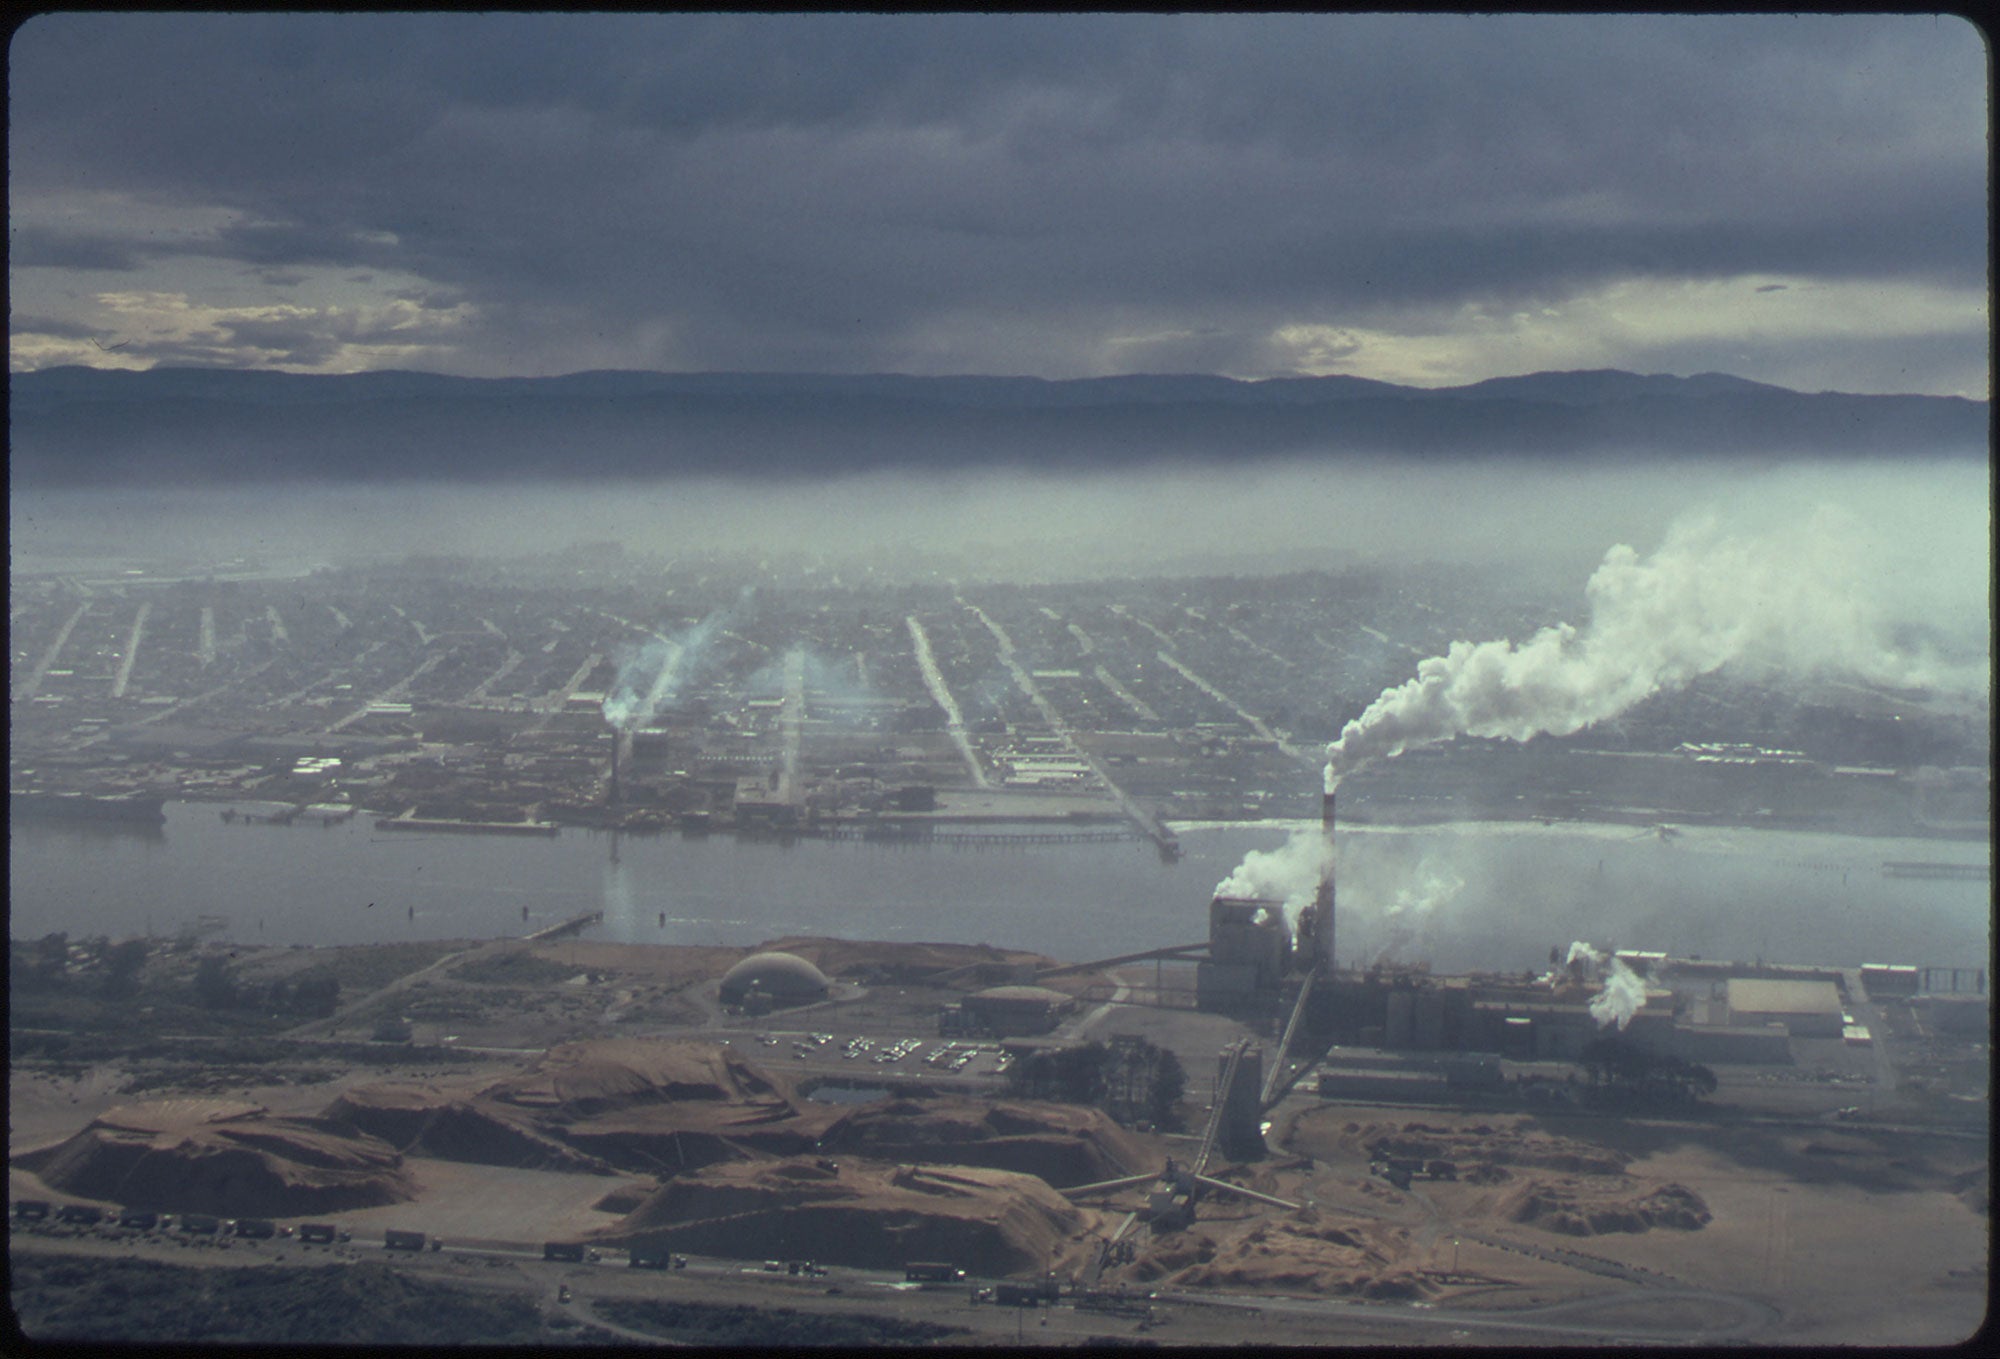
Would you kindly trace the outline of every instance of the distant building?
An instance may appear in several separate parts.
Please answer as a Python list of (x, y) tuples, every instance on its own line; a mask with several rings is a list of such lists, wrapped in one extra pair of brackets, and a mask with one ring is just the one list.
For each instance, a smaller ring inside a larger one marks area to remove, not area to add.
[(1736, 1027), (1782, 1024), (1790, 1036), (1840, 1038), (1843, 1026), (1841, 998), (1834, 982), (1732, 978), (1727, 981), (1727, 1000), (1731, 1022)]
[(1056, 1027), (1074, 1008), (1075, 1000), (1064, 992), (1032, 985), (1007, 985), (987, 989), (967, 997), (960, 1005), (966, 1020), (983, 1031), (999, 1035), (1044, 1033)]

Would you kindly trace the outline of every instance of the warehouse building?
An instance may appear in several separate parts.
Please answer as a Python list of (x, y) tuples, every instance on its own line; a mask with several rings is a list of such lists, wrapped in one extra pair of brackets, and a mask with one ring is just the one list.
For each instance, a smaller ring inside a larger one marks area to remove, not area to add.
[(1727, 1001), (1731, 1025), (1740, 1028), (1782, 1024), (1791, 1037), (1813, 1037), (1840, 1038), (1843, 1026), (1842, 1005), (1838, 989), (1833, 982), (1732, 978), (1727, 981)]
[(967, 997), (961, 1006), (967, 1025), (983, 1032), (999, 1035), (1043, 1033), (1053, 1029), (1075, 1006), (1074, 998), (1053, 989), (1030, 985), (1005, 985), (984, 990)]

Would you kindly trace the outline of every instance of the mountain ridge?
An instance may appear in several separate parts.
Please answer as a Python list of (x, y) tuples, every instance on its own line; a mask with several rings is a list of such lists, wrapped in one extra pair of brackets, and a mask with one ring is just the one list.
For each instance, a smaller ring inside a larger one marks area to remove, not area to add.
[(970, 375), (587, 372), (550, 377), (474, 378), (392, 369), (338, 376), (180, 366), (135, 371), (63, 366), (11, 377), (12, 472), (18, 485), (98, 481), (587, 479), (706, 473), (819, 477), (864, 469), (944, 470), (999, 466), (1069, 469), (1137, 466), (1173, 458), (1218, 461), (1307, 456), (1623, 458), (1708, 455), (1871, 457), (1986, 452), (1989, 403), (1952, 397), (1800, 392), (1713, 372), (1686, 377), (1609, 369), (1532, 373), (1431, 390), (1341, 375), (1243, 380), (1191, 373), (1071, 379)]

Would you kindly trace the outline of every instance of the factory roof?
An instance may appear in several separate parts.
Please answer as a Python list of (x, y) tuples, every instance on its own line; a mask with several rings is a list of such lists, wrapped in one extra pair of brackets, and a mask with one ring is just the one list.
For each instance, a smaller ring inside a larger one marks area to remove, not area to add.
[(1730, 978), (1727, 983), (1729, 1008), (1735, 1013), (1786, 1014), (1811, 1014), (1840, 1013), (1841, 1007), (1838, 990), (1833, 982)]

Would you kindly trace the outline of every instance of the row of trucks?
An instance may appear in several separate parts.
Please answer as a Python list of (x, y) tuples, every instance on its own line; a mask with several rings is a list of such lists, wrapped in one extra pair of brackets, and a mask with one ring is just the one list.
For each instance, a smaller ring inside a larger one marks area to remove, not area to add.
[(173, 1231), (200, 1236), (229, 1237), (245, 1240), (267, 1240), (295, 1237), (303, 1242), (328, 1244), (351, 1240), (351, 1233), (326, 1223), (308, 1223), (293, 1227), (258, 1218), (232, 1219), (210, 1214), (194, 1213), (173, 1214), (138, 1208), (108, 1209), (97, 1205), (73, 1203), (53, 1205), (44, 1200), (25, 1199), (14, 1202), (13, 1217), (20, 1222), (52, 1222), (69, 1225), (106, 1226), (135, 1231)]
[[(1039, 1279), (1027, 1281), (1002, 1281), (989, 1286), (975, 1286), (972, 1295), (973, 1302), (990, 1302), (1004, 1306), (1036, 1307), (1046, 1303), (1054, 1303), (1060, 1298), (1061, 1286), (1056, 1274), (1048, 1273)], [(923, 1284), (947, 1284), (965, 1282), (965, 1271), (947, 1262), (919, 1262), (908, 1262), (905, 1267), (905, 1281)]]

